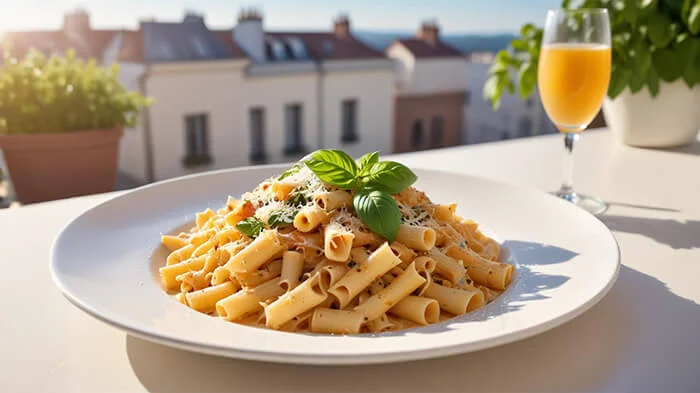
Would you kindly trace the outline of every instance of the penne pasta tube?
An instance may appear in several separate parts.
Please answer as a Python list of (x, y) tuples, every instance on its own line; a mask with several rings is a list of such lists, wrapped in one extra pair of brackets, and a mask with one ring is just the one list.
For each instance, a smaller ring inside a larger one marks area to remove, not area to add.
[(446, 287), (433, 282), (428, 287), (424, 293), (423, 296), (437, 300), (441, 309), (455, 315), (460, 315), (483, 306), (484, 302), (483, 292), (476, 290), (468, 290)]
[(368, 250), (362, 247), (353, 247), (351, 250), (350, 256), (351, 260), (352, 261), (358, 264), (366, 264), (369, 258), (370, 254)]
[(395, 330), (396, 326), (394, 322), (390, 320), (386, 314), (382, 314), (379, 318), (367, 322), (367, 326), (369, 331), (373, 333), (377, 333)]
[(427, 251), (434, 247), (436, 242), (436, 233), (434, 229), (423, 226), (412, 226), (404, 224), (401, 224), (398, 232), (396, 236), (396, 241), (400, 242), (413, 249), (423, 251)]
[(161, 242), (166, 248), (172, 252), (185, 246), (188, 244), (188, 239), (178, 236), (168, 235), (161, 235)]
[(415, 258), (416, 254), (415, 252), (404, 244), (395, 240), (390, 246), (395, 255), (397, 255), (402, 262), (402, 267), (406, 266)]
[(353, 243), (354, 246), (369, 246), (374, 247), (380, 245), (382, 242), (382, 238), (376, 234), (369, 231), (363, 228), (357, 229), (353, 228), (352, 232), (355, 236), (355, 239)]
[(337, 190), (335, 191), (325, 192), (318, 195), (314, 198), (314, 201), (318, 207), (328, 212), (344, 207), (352, 206), (352, 196), (349, 192), (341, 190)]
[(341, 309), (345, 307), (351, 300), (370, 285), (374, 281), (396, 266), (401, 262), (399, 258), (394, 255), (387, 242), (385, 243), (369, 256), (367, 263), (358, 265), (345, 274), (340, 280), (327, 291), (337, 298)]
[(296, 316), (301, 314), (317, 306), (325, 300), (328, 295), (321, 285), (320, 275), (316, 274), (292, 290), (284, 294), (265, 308), (266, 327), (274, 329), (278, 329), (283, 324), (289, 321)]
[(452, 221), (454, 218), (454, 214), (456, 210), (456, 203), (450, 204), (439, 204), (434, 207), (433, 215), (437, 220), (444, 221)]
[(386, 287), (362, 304), (356, 307), (355, 311), (361, 313), (370, 320), (373, 320), (385, 313), (397, 303), (422, 285), (426, 280), (416, 272), (415, 263), (412, 263), (397, 277)]
[(215, 216), (215, 212), (212, 209), (208, 208), (203, 212), (197, 213), (196, 216), (195, 224), (197, 228), (201, 228), (205, 226), (205, 225), (211, 218)]
[(289, 197), (290, 193), (296, 188), (296, 184), (287, 183), (278, 181), (272, 184), (271, 190), (275, 197), (279, 201), (286, 201)]
[(253, 272), (239, 273), (234, 273), (233, 275), (242, 286), (250, 288), (255, 287), (280, 275), (282, 270), (282, 260), (276, 260), (268, 264)]
[(189, 271), (194, 271), (202, 269), (204, 267), (206, 256), (202, 256), (197, 258), (191, 259), (175, 264), (167, 265), (160, 268), (159, 269), (162, 285), (169, 290), (178, 288), (179, 284), (176, 278), (180, 275)]
[(486, 286), (482, 285), (478, 285), (477, 288), (483, 292), (485, 299), (487, 303), (491, 302), (497, 298), (504, 291), (490, 288)]
[(339, 223), (329, 223), (324, 229), (324, 252), (327, 259), (334, 261), (344, 262), (349, 259), (354, 237), (354, 235), (346, 230)]
[(322, 224), (328, 222), (329, 218), (328, 214), (322, 209), (316, 206), (311, 206), (307, 207), (303, 207), (296, 215), (293, 221), (294, 228), (302, 232), (310, 232), (318, 228)]
[(254, 288), (241, 290), (227, 297), (220, 300), (216, 303), (216, 311), (218, 316), (229, 321), (235, 321), (247, 316), (263, 310), (263, 303), (280, 296), (284, 293), (284, 289), (279, 285), (279, 279), (275, 278), (260, 285)]
[(179, 263), (188, 259), (192, 256), (193, 251), (195, 250), (195, 246), (191, 244), (188, 244), (183, 247), (176, 250), (170, 253), (166, 259), (166, 265), (171, 265)]
[(310, 310), (295, 317), (291, 320), (287, 322), (280, 326), (279, 330), (283, 331), (294, 332), (298, 332), (308, 330), (313, 313), (313, 310)]
[(222, 299), (231, 295), (239, 288), (233, 283), (233, 282), (229, 281), (228, 282), (196, 291), (185, 294), (187, 302), (191, 308), (201, 312), (208, 312), (213, 311), (217, 302)]
[(436, 263), (435, 268), (436, 272), (450, 281), (455, 284), (465, 276), (466, 270), (460, 261), (453, 258), (434, 248), (429, 251), (428, 255), (434, 259)]
[(303, 272), (304, 262), (304, 258), (303, 254), (295, 251), (287, 251), (283, 253), (280, 281), (280, 285), (287, 291), (292, 289), (298, 285), (301, 276)]
[(418, 296), (411, 296), (406, 297), (400, 301), (389, 310), (389, 313), (421, 325), (433, 324), (439, 322), (440, 308), (438, 301), (434, 299)]
[(464, 248), (454, 245), (447, 249), (446, 254), (454, 258), (462, 261), (467, 268), (467, 271), (470, 277), (479, 284), (486, 285), (492, 288), (502, 290), (506, 288), (512, 279), (513, 265), (497, 262), (487, 260), (468, 248)]
[(354, 334), (359, 333), (362, 326), (365, 321), (365, 316), (354, 311), (344, 310), (337, 310), (326, 308), (316, 308), (313, 313), (310, 323), (311, 332), (320, 333), (349, 334)]
[(280, 241), (276, 231), (272, 230), (265, 230), (251, 243), (238, 253), (231, 258), (223, 267), (227, 269), (232, 273), (241, 272), (251, 272), (256, 270), (262, 265), (270, 260), (277, 254), (283, 251), (284, 247)]

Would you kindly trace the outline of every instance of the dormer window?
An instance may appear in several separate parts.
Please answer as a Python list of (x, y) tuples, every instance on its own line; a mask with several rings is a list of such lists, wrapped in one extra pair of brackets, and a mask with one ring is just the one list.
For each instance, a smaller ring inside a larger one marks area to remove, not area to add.
[(302, 40), (297, 37), (291, 37), (286, 37), (286, 41), (287, 45), (291, 52), (294, 59), (303, 60), (309, 58), (307, 53), (306, 48)]

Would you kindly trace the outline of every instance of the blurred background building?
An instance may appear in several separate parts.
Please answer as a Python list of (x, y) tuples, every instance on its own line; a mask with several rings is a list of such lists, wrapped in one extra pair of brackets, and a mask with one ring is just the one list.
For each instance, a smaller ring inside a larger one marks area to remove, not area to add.
[(555, 132), (536, 95), (523, 102), (516, 96), (506, 96), (495, 113), (481, 94), (494, 54), (505, 47), (513, 36), (505, 34), (487, 36), (442, 34), (438, 20), (428, 19), (419, 25), (413, 35), (354, 31), (350, 16), (344, 13), (329, 21), (327, 31), (276, 31), (266, 29), (263, 14), (259, 9), (242, 9), (235, 25), (225, 29), (209, 29), (204, 15), (188, 11), (180, 21), (141, 20), (135, 29), (93, 29), (89, 12), (79, 9), (65, 13), (61, 28), (55, 30), (8, 32), (0, 44), (19, 56), (33, 47), (49, 55), (60, 55), (73, 48), (81, 58), (93, 58), (105, 65), (120, 62), (120, 80), (125, 87), (156, 99), (154, 105), (144, 111), (137, 127), (126, 131), (121, 143), (119, 189), (205, 170), (258, 164), (294, 161), (317, 148), (340, 148), (355, 156), (378, 149), (381, 153), (402, 152), (509, 139)]

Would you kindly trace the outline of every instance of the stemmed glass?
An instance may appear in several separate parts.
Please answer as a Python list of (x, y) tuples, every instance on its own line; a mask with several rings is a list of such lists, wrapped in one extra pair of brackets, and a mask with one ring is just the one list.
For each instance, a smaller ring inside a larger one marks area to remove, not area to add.
[(605, 203), (599, 199), (577, 193), (573, 188), (573, 148), (581, 133), (590, 123), (599, 111), (607, 91), (611, 72), (611, 39), (609, 17), (606, 9), (580, 9), (578, 10), (550, 10), (547, 14), (538, 66), (538, 88), (547, 115), (564, 137), (566, 156), (563, 183), (556, 195), (577, 205), (594, 214), (602, 213), (607, 207)]

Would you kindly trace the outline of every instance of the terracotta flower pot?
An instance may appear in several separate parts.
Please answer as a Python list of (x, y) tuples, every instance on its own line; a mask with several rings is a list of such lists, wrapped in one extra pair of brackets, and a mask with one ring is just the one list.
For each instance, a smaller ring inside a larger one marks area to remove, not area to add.
[(15, 135), (0, 135), (0, 147), (3, 151), (11, 179), (18, 199), (24, 203), (31, 203), (111, 191), (115, 185), (117, 170), (119, 142), (124, 130), (117, 128), (108, 130), (92, 130), (51, 134)]

